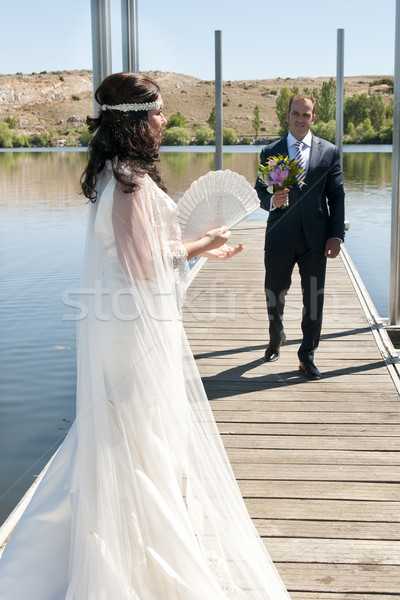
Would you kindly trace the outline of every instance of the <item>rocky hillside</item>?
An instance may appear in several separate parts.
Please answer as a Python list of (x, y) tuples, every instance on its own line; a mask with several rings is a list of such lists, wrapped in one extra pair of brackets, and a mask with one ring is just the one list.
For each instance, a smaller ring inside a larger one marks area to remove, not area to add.
[[(28, 134), (53, 131), (55, 140), (60, 140), (71, 130), (79, 129), (85, 122), (86, 116), (93, 113), (92, 84), (92, 71), (76, 71), (46, 72), (29, 74), (0, 75), (0, 122), (9, 117), (15, 118), (17, 125), (16, 130), (18, 134)], [(262, 132), (271, 133), (277, 130), (278, 126), (275, 110), (276, 95), (282, 87), (319, 88), (330, 78), (268, 79), (256, 81), (225, 81), (223, 86), (224, 126), (233, 128), (238, 135), (253, 135), (252, 121), (255, 104), (259, 104)], [(178, 111), (186, 117), (190, 128), (205, 125), (214, 104), (214, 82), (201, 80), (191, 76), (173, 73), (154, 71), (147, 74), (158, 81), (161, 88), (165, 107), (164, 113), (167, 118)], [(345, 94), (350, 95), (368, 92), (369, 82), (385, 76), (377, 76), (345, 78)]]

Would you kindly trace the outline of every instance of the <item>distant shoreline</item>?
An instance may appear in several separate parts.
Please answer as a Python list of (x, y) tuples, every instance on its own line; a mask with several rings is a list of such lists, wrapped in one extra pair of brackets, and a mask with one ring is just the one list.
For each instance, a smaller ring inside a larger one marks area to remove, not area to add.
[[(86, 122), (86, 117), (94, 113), (92, 81), (92, 72), (88, 70), (67, 71), (63, 71), (28, 74), (0, 75), (0, 121), (5, 121), (8, 117), (16, 120), (15, 131), (20, 135), (30, 135), (51, 132), (57, 142), (64, 139), (66, 144)], [(329, 81), (330, 77), (301, 77), (297, 78), (229, 81), (223, 81), (223, 116), (224, 126), (231, 128), (240, 136), (250, 136), (255, 134), (252, 125), (255, 105), (259, 106), (261, 120), (260, 137), (264, 134), (277, 134), (279, 125), (276, 114), (276, 99), (281, 88), (298, 86), (299, 90), (321, 88), (323, 83)], [(159, 83), (163, 96), (166, 118), (179, 112), (185, 116), (189, 129), (193, 132), (199, 127), (206, 125), (214, 103), (214, 81), (206, 81), (188, 75), (157, 71), (147, 73)], [(369, 83), (376, 80), (394, 76), (382, 75), (364, 76), (345, 77), (345, 95), (368, 93)]]

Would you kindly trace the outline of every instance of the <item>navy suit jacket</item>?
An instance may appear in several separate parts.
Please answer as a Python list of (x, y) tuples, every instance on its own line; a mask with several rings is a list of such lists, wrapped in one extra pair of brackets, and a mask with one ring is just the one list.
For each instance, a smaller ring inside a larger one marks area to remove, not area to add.
[[(267, 187), (257, 178), (255, 188), (260, 199), (261, 207), (269, 212), (266, 234), (266, 248), (274, 252), (293, 249), (298, 243), (302, 228), (309, 247), (314, 251), (321, 252), (325, 250), (326, 241), (332, 237), (344, 239), (344, 190), (339, 153), (336, 147), (325, 140), (312, 136), (309, 164), (305, 182), (301, 189), (296, 183), (289, 192), (289, 205), (285, 209), (277, 208), (270, 212), (271, 194), (267, 191)], [(287, 136), (263, 148), (261, 152), (260, 162), (264, 165), (269, 157), (279, 154), (288, 154)]]

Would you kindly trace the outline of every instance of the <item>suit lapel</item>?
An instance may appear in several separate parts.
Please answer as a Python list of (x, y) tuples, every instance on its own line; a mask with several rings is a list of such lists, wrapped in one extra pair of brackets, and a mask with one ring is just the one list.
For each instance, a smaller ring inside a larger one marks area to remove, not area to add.
[(287, 154), (288, 156), (288, 150), (287, 137), (283, 137), (276, 145), (273, 150), (273, 155), (283, 154)]
[(320, 161), (321, 151), (321, 141), (314, 136), (312, 136), (308, 168), (304, 182), (305, 185), (301, 186), (301, 187), (296, 183), (297, 188), (300, 192), (307, 191), (307, 186), (312, 179), (316, 169)]
[(312, 175), (320, 162), (321, 150), (321, 141), (317, 138), (313, 136), (311, 145), (310, 154), (309, 166), (307, 172), (305, 180), (307, 182), (308, 178)]

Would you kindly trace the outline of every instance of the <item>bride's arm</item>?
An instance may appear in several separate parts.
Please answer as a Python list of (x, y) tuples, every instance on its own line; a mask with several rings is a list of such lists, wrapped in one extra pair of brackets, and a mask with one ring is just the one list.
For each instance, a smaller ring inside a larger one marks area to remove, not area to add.
[(158, 244), (150, 215), (150, 203), (145, 186), (141, 186), (135, 191), (126, 193), (116, 184), (114, 194), (112, 220), (117, 251), (120, 264), (126, 275), (133, 279), (145, 279), (153, 277), (155, 273), (153, 250)]
[(209, 231), (202, 237), (195, 240), (184, 242), (184, 245), (188, 254), (188, 260), (198, 256), (203, 256), (207, 258), (225, 259), (230, 258), (242, 250), (244, 245), (240, 244), (234, 247), (231, 247), (226, 244), (232, 232), (225, 227), (221, 227)]

